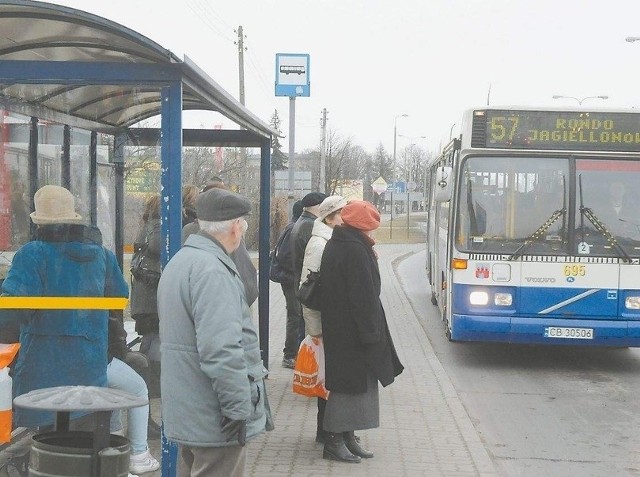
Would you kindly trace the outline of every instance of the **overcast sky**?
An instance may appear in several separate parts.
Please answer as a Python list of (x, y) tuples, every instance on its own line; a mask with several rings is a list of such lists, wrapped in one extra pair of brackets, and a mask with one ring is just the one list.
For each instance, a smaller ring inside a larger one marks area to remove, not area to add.
[[(427, 139), (398, 138), (398, 150), (412, 142), (434, 151), (449, 139), (452, 124), (455, 137), (464, 109), (487, 104), (488, 95), (492, 105), (571, 106), (577, 101), (552, 99), (552, 95), (585, 96), (609, 95), (609, 100), (586, 100), (583, 107), (640, 107), (640, 43), (625, 43), (626, 36), (640, 36), (640, 0), (224, 0), (59, 0), (52, 2), (81, 9), (110, 19), (139, 32), (181, 57), (187, 55), (228, 91), (238, 98), (238, 75), (237, 26), (242, 25), (245, 35), (245, 89), (247, 108), (267, 123), (277, 108), (283, 133), (288, 134), (289, 100), (274, 95), (275, 53), (310, 53), (311, 97), (296, 99), (296, 151), (319, 146), (321, 110), (328, 109), (328, 128), (373, 152), (381, 142), (390, 153), (393, 147), (394, 116), (405, 114), (409, 117), (397, 119), (397, 134)], [(218, 115), (201, 115), (187, 119), (187, 125), (212, 127), (221, 122)], [(287, 153), (287, 138), (281, 142)]]

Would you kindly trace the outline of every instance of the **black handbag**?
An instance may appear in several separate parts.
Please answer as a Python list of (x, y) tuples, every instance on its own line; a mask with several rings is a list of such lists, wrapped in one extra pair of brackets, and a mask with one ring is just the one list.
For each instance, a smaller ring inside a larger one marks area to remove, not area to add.
[(136, 244), (134, 253), (131, 260), (130, 272), (135, 279), (152, 286), (157, 286), (161, 275), (161, 269), (159, 260), (149, 256), (148, 251), (148, 235), (145, 242), (145, 243), (139, 246)]
[(320, 271), (309, 271), (309, 272), (305, 280), (300, 286), (296, 293), (296, 295), (299, 301), (308, 308), (319, 311), (321, 306), (321, 294), (320, 290), (321, 288)]

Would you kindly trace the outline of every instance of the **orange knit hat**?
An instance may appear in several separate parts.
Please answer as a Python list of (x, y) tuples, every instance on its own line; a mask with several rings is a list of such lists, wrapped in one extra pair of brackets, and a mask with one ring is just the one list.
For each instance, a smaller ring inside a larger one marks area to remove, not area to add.
[(380, 224), (380, 214), (374, 205), (367, 201), (353, 200), (343, 207), (341, 214), (342, 219), (344, 223), (352, 227), (360, 230), (366, 232), (372, 231), (378, 228)]

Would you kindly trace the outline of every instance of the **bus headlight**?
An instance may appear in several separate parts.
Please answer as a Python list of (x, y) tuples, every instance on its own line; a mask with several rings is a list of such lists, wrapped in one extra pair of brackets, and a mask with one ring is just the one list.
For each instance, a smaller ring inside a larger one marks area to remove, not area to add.
[(636, 310), (640, 310), (640, 296), (627, 296), (625, 299), (625, 307), (628, 309)]
[(512, 304), (512, 297), (511, 293), (508, 293), (500, 292), (495, 294), (494, 301), (495, 305), (500, 306), (511, 306)]
[(471, 292), (469, 296), (469, 300), (471, 305), (481, 306), (486, 305), (488, 304), (489, 298), (488, 293), (483, 291), (473, 291), (475, 292)]

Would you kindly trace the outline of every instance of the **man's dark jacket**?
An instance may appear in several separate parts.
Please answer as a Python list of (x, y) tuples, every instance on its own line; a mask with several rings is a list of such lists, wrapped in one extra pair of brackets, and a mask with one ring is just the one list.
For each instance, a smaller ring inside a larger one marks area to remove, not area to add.
[(400, 362), (393, 344), (380, 298), (381, 283), (378, 265), (372, 241), (359, 230), (344, 225), (336, 227), (324, 250), (321, 266), (321, 287), (322, 301), (321, 316), (325, 354), (327, 390), (351, 394), (366, 392), (367, 371), (371, 372), (384, 387), (391, 384), (404, 368)]
[(270, 257), (271, 261), (270, 266), (270, 280), (277, 282), (288, 288), (292, 288), (294, 280), (293, 264), (290, 237), (295, 222), (291, 221), (286, 226), (280, 236)]

